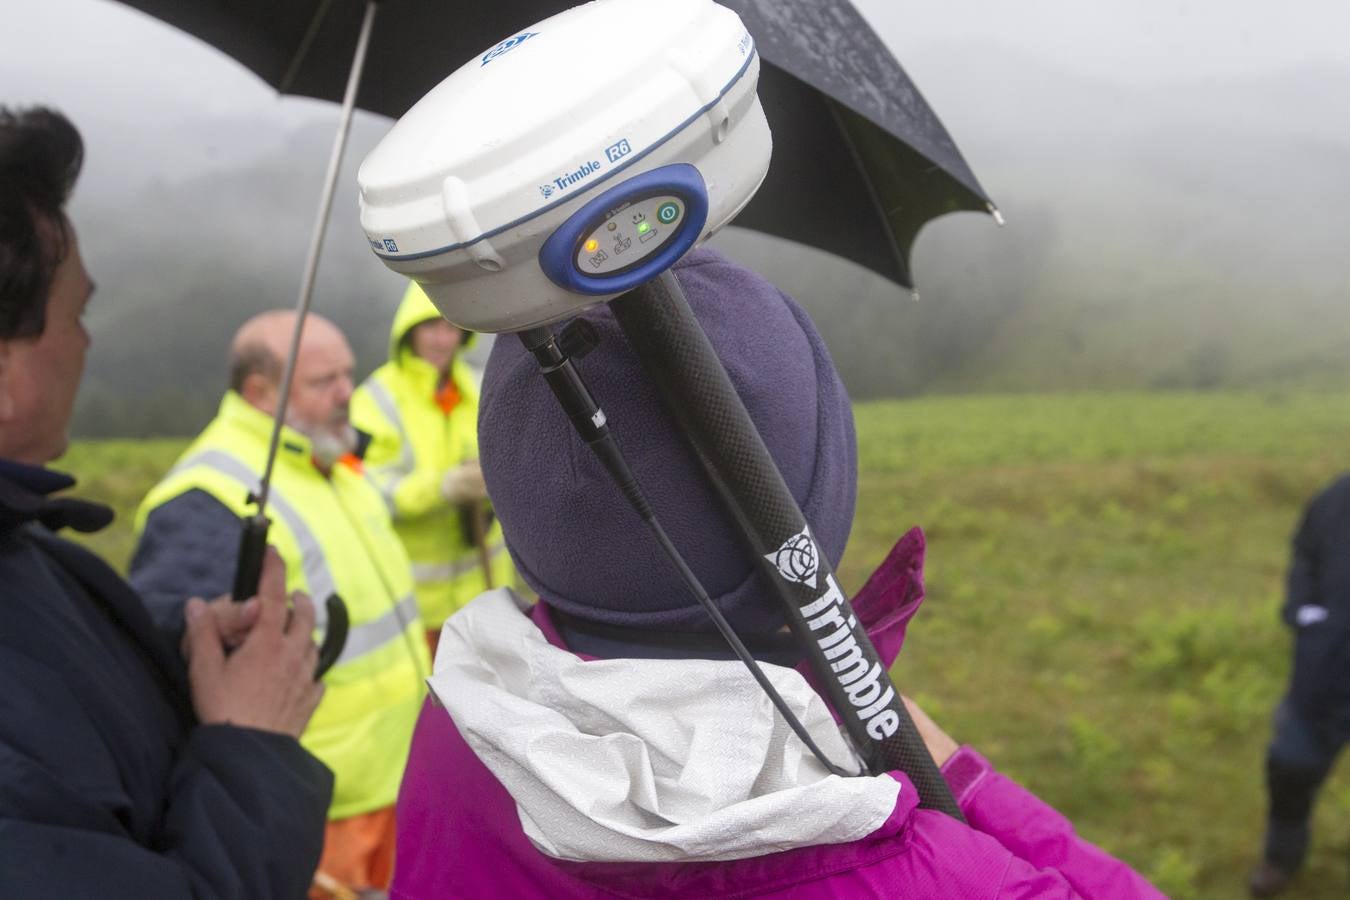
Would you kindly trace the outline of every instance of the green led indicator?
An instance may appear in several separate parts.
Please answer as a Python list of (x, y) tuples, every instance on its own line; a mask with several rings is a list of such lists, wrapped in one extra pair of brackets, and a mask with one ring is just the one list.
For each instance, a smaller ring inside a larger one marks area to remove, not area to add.
[(644, 234), (651, 230), (651, 226), (649, 222), (643, 221), (637, 225), (637, 230), (639, 234)]

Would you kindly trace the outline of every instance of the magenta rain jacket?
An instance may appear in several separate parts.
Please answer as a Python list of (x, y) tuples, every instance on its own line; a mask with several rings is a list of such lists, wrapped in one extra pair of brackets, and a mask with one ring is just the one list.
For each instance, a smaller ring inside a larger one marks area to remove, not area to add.
[[(834, 898), (1092, 898), (1117, 900), (1163, 896), (1132, 869), (1076, 835), (1069, 821), (1035, 796), (998, 772), (975, 750), (963, 746), (942, 769), (968, 822), (964, 825), (939, 812), (917, 808), (917, 792), (903, 773), (889, 773), (900, 785), (893, 810), (879, 827), (857, 840), (784, 849), (767, 845), (762, 855), (715, 861), (624, 862), (559, 859), (542, 853), (526, 835), (516, 801), (464, 739), (446, 711), (429, 701), (418, 723), (398, 803), (397, 863), (391, 897), (406, 900), (438, 898), (777, 898), (799, 900)], [(917, 529), (904, 536), (853, 602), (857, 613), (888, 664), (898, 655), (908, 622), (922, 601), (923, 536)], [(563, 646), (542, 603), (529, 615), (551, 644)]]

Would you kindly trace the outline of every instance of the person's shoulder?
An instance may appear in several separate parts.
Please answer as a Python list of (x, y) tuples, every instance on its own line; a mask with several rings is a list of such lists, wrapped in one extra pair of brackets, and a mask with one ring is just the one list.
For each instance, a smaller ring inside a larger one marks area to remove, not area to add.
[(373, 370), (355, 389), (352, 396), (351, 405), (354, 416), (365, 420), (373, 410), (379, 410), (381, 414), (387, 416), (389, 403), (397, 408), (405, 404), (409, 393), (408, 376), (396, 362), (388, 361)]
[[(0, 580), (5, 584), (6, 592), (19, 599), (31, 597), (35, 589), (56, 589), (56, 582), (44, 562), (38, 544), (33, 535), (27, 528), (7, 528), (0, 532)], [(14, 609), (7, 608), (5, 615), (12, 623), (16, 617)], [(52, 540), (62, 540), (53, 536)]]
[(215, 495), (202, 488), (192, 487), (176, 495), (157, 507), (149, 514), (149, 518), (160, 527), (172, 530), (185, 525), (197, 526), (205, 520), (229, 521), (233, 526), (237, 526), (238, 518)]
[(0, 581), (5, 587), (5, 627), (0, 629), (0, 646), (25, 654), (45, 641), (53, 632), (53, 623), (65, 622), (70, 610), (70, 603), (83, 595), (84, 591), (78, 584), (108, 584), (110, 579), (121, 580), (107, 563), (91, 551), (56, 534), (37, 527), (8, 529), (0, 538)]
[(399, 372), (399, 367), (395, 361), (389, 360), (378, 366), (365, 377), (357, 387), (354, 393), (369, 392), (374, 385), (387, 385), (398, 378)]
[(1320, 490), (1313, 498), (1310, 505), (1317, 505), (1334, 504), (1338, 506), (1350, 503), (1350, 472), (1345, 472), (1338, 476)]
[(246, 506), (244, 501), (247, 491), (241, 487), (241, 480), (255, 480), (260, 477), (262, 467), (242, 462), (239, 472), (222, 476), (214, 464), (219, 461), (212, 454), (216, 447), (198, 440), (143, 498), (136, 514), (135, 528), (138, 533), (153, 531), (161, 537), (179, 538), (174, 534), (179, 528), (200, 526), (204, 520), (228, 519), (237, 523), (237, 514), (233, 511), (236, 501)]
[[(198, 480), (193, 469), (198, 469), (203, 461), (211, 459), (213, 454), (224, 452), (236, 457), (241, 449), (238, 431), (227, 418), (219, 414), (210, 421), (187, 444), (168, 469), (157, 482), (152, 493), (170, 483), (177, 484), (187, 481)], [(264, 442), (257, 448), (248, 446), (251, 455), (261, 455), (267, 449)]]

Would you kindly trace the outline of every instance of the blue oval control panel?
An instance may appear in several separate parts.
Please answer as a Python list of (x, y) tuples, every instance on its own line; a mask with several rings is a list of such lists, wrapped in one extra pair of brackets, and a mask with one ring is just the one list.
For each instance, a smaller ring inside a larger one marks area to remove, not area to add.
[(707, 193), (701, 174), (690, 164), (674, 164), (645, 172), (615, 186), (591, 200), (556, 229), (539, 250), (540, 267), (554, 283), (572, 292), (589, 295), (603, 295), (623, 292), (651, 280), (678, 260), (697, 240), (707, 218)]

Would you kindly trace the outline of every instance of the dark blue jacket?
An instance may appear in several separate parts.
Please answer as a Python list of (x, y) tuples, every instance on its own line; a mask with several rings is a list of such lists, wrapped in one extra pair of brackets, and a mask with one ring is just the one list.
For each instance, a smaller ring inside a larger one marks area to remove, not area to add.
[(1281, 617), (1295, 631), (1295, 659), (1289, 699), (1299, 716), (1331, 730), (1343, 740), (1350, 739), (1350, 477), (1342, 477), (1310, 502), (1294, 538), (1292, 559), (1287, 581), (1287, 596)]
[(74, 483), (69, 477), (0, 460), (0, 798), (0, 898), (302, 898), (320, 856), (332, 774), (290, 737), (244, 728), (195, 722), (186, 673), (176, 648), (162, 641), (133, 590), (94, 554), (53, 534), (61, 526), (93, 531), (112, 520), (106, 507), (48, 496)]

